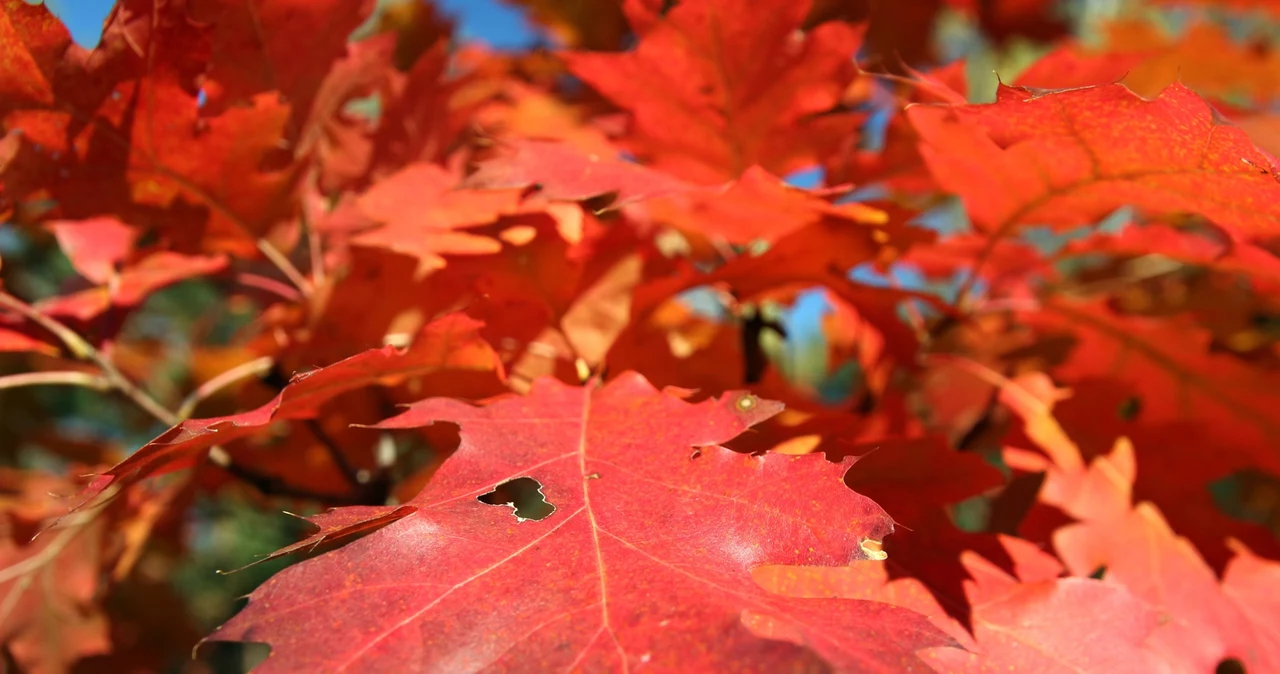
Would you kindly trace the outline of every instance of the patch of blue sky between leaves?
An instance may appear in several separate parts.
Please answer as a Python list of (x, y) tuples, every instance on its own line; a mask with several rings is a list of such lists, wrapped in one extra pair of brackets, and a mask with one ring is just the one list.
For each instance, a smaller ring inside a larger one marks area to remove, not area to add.
[[(538, 35), (522, 10), (495, 0), (438, 0), (437, 5), (457, 21), (457, 39), (465, 41), (481, 41), (498, 50), (514, 50), (527, 48), (537, 43)], [(67, 28), (74, 42), (85, 49), (93, 50), (100, 42), (105, 20), (115, 5), (117, 0), (23, 0), (32, 5), (44, 4)], [(379, 0), (379, 9), (396, 1), (392, 0)]]
[(822, 338), (821, 323), (821, 318), (832, 310), (824, 289), (816, 288), (801, 292), (792, 306), (782, 315), (782, 321), (788, 335), (788, 343), (803, 344), (811, 340)]
[(73, 41), (84, 49), (91, 50), (96, 48), (100, 41), (105, 21), (116, 3), (116, 0), (46, 0), (42, 3), (38, 0), (24, 0), (29, 4), (35, 5), (44, 4), (50, 12), (65, 25)]
[(798, 170), (789, 174), (783, 178), (784, 182), (792, 186), (805, 189), (814, 189), (824, 184), (825, 180), (825, 171), (820, 165)]
[(1059, 233), (1046, 226), (1034, 226), (1024, 228), (1019, 238), (1038, 249), (1042, 253), (1047, 256), (1055, 255), (1072, 242), (1084, 239), (1096, 233), (1119, 235), (1131, 221), (1134, 215), (1134, 209), (1127, 207), (1121, 207), (1095, 224), (1078, 227)]
[(539, 35), (522, 9), (494, 0), (437, 0), (436, 4), (448, 15), (457, 19), (456, 39), (463, 41), (477, 41), (482, 42), (497, 50), (518, 50), (530, 48), (539, 42)]
[(721, 297), (718, 291), (709, 286), (700, 286), (684, 291), (678, 295), (677, 300), (693, 312), (709, 319), (719, 321), (730, 321), (730, 314), (721, 301)]

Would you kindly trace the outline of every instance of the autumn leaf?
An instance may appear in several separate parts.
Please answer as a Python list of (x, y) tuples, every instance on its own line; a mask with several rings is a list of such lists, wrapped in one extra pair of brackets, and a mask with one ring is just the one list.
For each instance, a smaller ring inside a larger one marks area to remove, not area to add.
[[(949, 643), (916, 614), (871, 602), (785, 599), (762, 590), (750, 577), (750, 567), (763, 563), (844, 564), (867, 557), (866, 546), (893, 531), (890, 521), (874, 503), (846, 489), (839, 479), (845, 468), (817, 457), (747, 456), (717, 446), (778, 411), (778, 405), (740, 392), (695, 405), (654, 389), (639, 375), (627, 374), (596, 390), (541, 380), (527, 397), (507, 397), (477, 408), (445, 398), (424, 400), (379, 427), (408, 428), (445, 420), (461, 424), (462, 444), (418, 497), (407, 504), (416, 511), (344, 548), (290, 568), (253, 594), (246, 608), (210, 638), (218, 640), (262, 640), (274, 648), (263, 672), (310, 668), (376, 671), (395, 658), (398, 667), (447, 662), (467, 671), (509, 667), (533, 658), (552, 668), (639, 666), (765, 671), (825, 661), (842, 670), (897, 671), (921, 648)], [(473, 609), (497, 599), (515, 612), (487, 621)], [(529, 485), (496, 499), (488, 492)], [(329, 626), (322, 632), (309, 629), (313, 620)], [(859, 646), (873, 633), (876, 648)], [(536, 569), (538, 583), (521, 580)]]
[(58, 348), (48, 342), (29, 335), (16, 329), (0, 328), (0, 352), (43, 352), (52, 355), (58, 353)]
[(579, 201), (611, 195), (609, 206), (615, 208), (637, 201), (694, 190), (695, 186), (669, 176), (620, 159), (582, 153), (566, 143), (529, 140), (504, 142), (498, 147), (496, 155), (479, 163), (475, 172), (466, 178), (462, 185), (477, 188), (502, 189), (536, 187), (539, 194), (549, 199)]
[(142, 541), (171, 502), (172, 490), (152, 491), (134, 499), (120, 499), (89, 516), (72, 516), (35, 538), (36, 533), (67, 512), (66, 496), (77, 488), (80, 481), (40, 471), (19, 471), (6, 468), (0, 474), (0, 594), (6, 598), (0, 608), (0, 644), (24, 671), (54, 674), (70, 671), (81, 658), (108, 653), (114, 648), (107, 608), (103, 606), (102, 597), (110, 571), (117, 577), (124, 576), (138, 557)]
[(228, 0), (192, 0), (186, 9), (193, 21), (214, 26), (208, 74), (203, 86), (206, 98), (204, 114), (217, 116), (231, 106), (249, 100), (263, 92), (278, 91), (290, 105), (303, 114), (307, 113), (324, 76), (346, 49), (348, 36), (368, 15), (375, 4), (373, 0), (316, 2), (299, 2), (291, 0), (269, 0), (252, 4)]
[[(1101, 378), (1124, 383), (1127, 389), (1141, 398), (1140, 420), (1147, 424), (1166, 424), (1200, 420), (1221, 430), (1219, 440), (1231, 449), (1214, 453), (1223, 468), (1248, 464), (1280, 472), (1280, 468), (1269, 449), (1278, 430), (1265, 410), (1270, 404), (1275, 374), (1267, 369), (1251, 367), (1238, 356), (1213, 350), (1208, 332), (1186, 319), (1164, 321), (1159, 324), (1140, 316), (1126, 316), (1096, 302), (1053, 301), (1036, 322), (1047, 327), (1068, 322), (1077, 329), (1079, 344), (1073, 358), (1056, 370), (1067, 382)], [(1201, 474), (1201, 479), (1211, 479), (1211, 475)]]
[(8, 497), (0, 508), (0, 523), (6, 535), (0, 541), (0, 593), (9, 598), (0, 609), (0, 639), (23, 671), (58, 673), (66, 671), (80, 658), (109, 652), (111, 648), (107, 616), (95, 600), (100, 586), (98, 571), (104, 534), (110, 529), (106, 521), (48, 532), (34, 542), (28, 539), (47, 519), (61, 514), (60, 504), (49, 496), (49, 490), (68, 486), (51, 476), (19, 475), (6, 472), (3, 476), (6, 491), (17, 488), (19, 499)]
[(1118, 84), (1044, 93), (1002, 85), (994, 104), (959, 106), (917, 105), (907, 112), (922, 141), (921, 151), (939, 186), (962, 197), (974, 225), (990, 235), (1005, 236), (1034, 223), (1064, 229), (1094, 222), (1123, 206), (1134, 206), (1153, 215), (1192, 213), (1204, 216), (1240, 240), (1259, 237), (1274, 229), (1280, 216), (1280, 190), (1274, 159), (1255, 147), (1244, 133), (1222, 122), (1202, 99), (1180, 84), (1171, 85), (1157, 99), (1144, 100)]
[[(113, 14), (99, 47), (90, 53), (71, 43), (67, 30), (43, 8), (14, 0), (5, 4), (6, 58), (25, 65), (5, 72), (0, 89), (26, 92), (0, 102), (0, 121), (6, 133), (20, 137), (22, 145), (6, 170), (4, 191), (13, 200), (28, 198), (41, 188), (51, 189), (63, 218), (91, 218), (123, 208), (131, 225), (135, 215), (171, 228), (183, 219), (186, 239), (207, 250), (254, 254), (256, 246), (244, 237), (264, 234), (288, 210), (283, 198), (295, 178), (291, 158), (279, 152), (291, 110), (267, 93), (214, 118), (201, 116), (198, 93), (189, 83), (204, 66), (197, 45), (209, 45), (209, 33), (191, 24), (183, 9), (167, 6), (155, 12), (141, 0), (125, 3)], [(193, 203), (206, 209), (211, 232), (193, 231), (189, 217), (166, 218), (149, 209), (174, 209)]]
[(1234, 40), (1222, 26), (1204, 21), (1193, 22), (1173, 37), (1148, 22), (1118, 21), (1105, 26), (1106, 44), (1110, 50), (1145, 53), (1150, 56), (1124, 76), (1124, 83), (1140, 95), (1153, 96), (1176, 81), (1202, 95), (1222, 99), (1241, 97), (1261, 101), (1269, 100), (1280, 92), (1280, 53)]
[[(444, 169), (432, 164), (418, 163), (410, 165), (379, 183), (360, 197), (357, 206), (363, 214), (381, 226), (352, 238), (357, 245), (385, 247), (417, 258), (419, 274), (445, 266), (444, 254), (478, 254), (498, 252), (502, 245), (491, 237), (465, 232), (466, 228), (492, 224), (505, 215), (514, 215), (525, 210), (519, 190), (490, 193), (453, 189), (456, 182)], [(405, 209), (405, 205), (421, 199), (428, 200), (428, 206)]]
[(1246, 615), (1253, 626), (1258, 644), (1266, 653), (1275, 654), (1280, 653), (1280, 636), (1274, 628), (1279, 609), (1273, 595), (1265, 590), (1280, 580), (1280, 564), (1258, 556), (1241, 544), (1232, 545), (1236, 553), (1223, 575), (1221, 583), (1224, 594)]
[(77, 221), (57, 221), (48, 223), (64, 253), (81, 275), (98, 285), (105, 285), (117, 273), (116, 266), (124, 261), (133, 248), (138, 235), (137, 231), (113, 217), (104, 217)]
[(635, 51), (619, 54), (579, 52), (565, 54), (569, 70), (634, 117), (629, 148), (656, 168), (695, 182), (713, 183), (735, 178), (755, 163), (780, 176), (817, 161), (837, 138), (857, 127), (860, 118), (850, 113), (823, 114), (838, 109), (842, 94), (857, 75), (852, 58), (861, 41), (861, 31), (848, 24), (832, 21), (805, 32), (799, 30), (811, 3), (807, 1), (783, 3), (772, 12), (757, 12), (745, 0), (688, 0), (677, 5), (644, 32)]
[(830, 216), (873, 222), (883, 220), (883, 214), (868, 206), (856, 203), (835, 205), (822, 197), (838, 197), (843, 190), (836, 187), (814, 192), (792, 187), (757, 166), (751, 166), (736, 180), (717, 190), (700, 190), (660, 200), (649, 206), (655, 218), (691, 235), (700, 235), (732, 244), (746, 244), (758, 241), (772, 242)]
[(1151, 503), (1130, 504), (1130, 492), (1136, 468), (1133, 446), (1122, 438), (1109, 456), (1098, 457), (1087, 470), (1050, 469), (1040, 499), (1064, 510), (1081, 522), (1058, 529), (1053, 540), (1068, 571), (1081, 577), (1100, 571), (1106, 580), (1123, 584), (1160, 611), (1163, 625), (1153, 636), (1149, 648), (1170, 665), (1190, 664), (1196, 670), (1212, 669), (1225, 658), (1237, 658), (1248, 667), (1265, 671), (1276, 668), (1275, 653), (1260, 647), (1257, 634), (1263, 625), (1254, 625), (1242, 610), (1226, 598), (1214, 573), (1185, 538), (1178, 537)]
[[(763, 586), (787, 596), (855, 598), (889, 603), (922, 613), (965, 648), (931, 648), (921, 655), (937, 672), (1040, 671), (1051, 672), (1154, 671), (1148, 668), (1159, 664), (1146, 645), (1158, 626), (1158, 615), (1138, 597), (1120, 585), (1079, 578), (1058, 578), (1062, 567), (1051, 555), (1022, 540), (1001, 536), (1001, 553), (1015, 560), (1016, 574), (1005, 571), (978, 555), (967, 551), (962, 562), (971, 580), (965, 581), (965, 601), (972, 605), (972, 631), (950, 617), (919, 581), (909, 578), (891, 580), (884, 561), (859, 561), (844, 567), (828, 568), (773, 565), (759, 567), (752, 573)], [(1082, 606), (1107, 607), (1096, 613), (1079, 613)], [(1080, 643), (1093, 644), (1092, 648), (1078, 649)]]
[[(221, 271), (227, 266), (227, 258), (220, 256), (188, 256), (160, 250), (143, 259), (123, 272), (110, 284), (38, 302), (37, 307), (43, 312), (50, 315), (88, 321), (107, 311), (110, 307), (133, 308), (141, 304), (149, 295), (175, 283)], [(90, 273), (98, 272), (90, 267)]]
[(1074, 43), (1068, 43), (1052, 51), (1036, 61), (1018, 75), (1013, 86), (1042, 89), (1067, 89), (1110, 84), (1124, 80), (1127, 86), (1133, 86), (1127, 76), (1132, 69), (1149, 58), (1150, 54), (1146, 51), (1136, 49), (1118, 53), (1093, 53)]
[[(503, 0), (534, 34), (496, 36), (479, 3), (408, 0), (121, 0), (86, 9), (68, 0), (0, 0), (0, 464), (0, 531), (0, 658), (25, 672), (143, 672), (173, 668), (209, 625), (234, 617), (209, 639), (267, 644), (260, 671), (488, 671), (1139, 672), (1280, 671), (1280, 577), (1280, 252), (1275, 0), (1151, 2), (1145, 11), (1066, 16), (1053, 0)], [(269, 565), (194, 586), (183, 577), (257, 562)]]
[[(1160, 661), (1149, 650), (1153, 633), (1160, 634), (1158, 615), (1132, 593), (1117, 585), (1076, 578), (1022, 582), (975, 556), (968, 553), (966, 562), (975, 580), (966, 584), (970, 602), (974, 607), (976, 653), (964, 653), (952, 649), (931, 651), (929, 659), (939, 671), (955, 672), (1022, 671), (1061, 672), (1098, 671), (1156, 671)], [(1081, 642), (1092, 644), (1088, 649), (1075, 648)], [(1079, 610), (1088, 605), (1092, 610)]]

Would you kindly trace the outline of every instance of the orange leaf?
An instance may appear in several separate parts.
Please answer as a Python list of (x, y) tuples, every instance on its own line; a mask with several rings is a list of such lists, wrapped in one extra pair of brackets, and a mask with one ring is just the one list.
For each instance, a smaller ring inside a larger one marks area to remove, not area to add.
[(1236, 238), (1245, 239), (1264, 236), (1280, 227), (1280, 181), (1274, 159), (1255, 147), (1243, 132), (1220, 121), (1209, 106), (1187, 88), (1175, 83), (1154, 100), (1141, 99), (1123, 86), (1116, 84), (1044, 93), (1001, 85), (996, 104), (959, 106), (917, 105), (907, 111), (922, 140), (921, 151), (940, 186), (961, 196), (976, 227), (1000, 236), (1030, 225), (1048, 225), (1061, 230), (1094, 222), (1127, 204), (1153, 214), (1194, 213), (1205, 216)]

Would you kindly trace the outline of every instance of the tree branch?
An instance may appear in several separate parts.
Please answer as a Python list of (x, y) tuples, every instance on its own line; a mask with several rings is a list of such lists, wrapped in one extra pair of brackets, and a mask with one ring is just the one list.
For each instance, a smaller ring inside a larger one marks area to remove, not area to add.
[(104, 378), (111, 383), (111, 387), (131, 399), (134, 403), (160, 421), (170, 426), (176, 425), (182, 420), (130, 380), (107, 358), (97, 349), (75, 332), (60, 322), (40, 312), (33, 307), (6, 292), (0, 291), (0, 305), (11, 310), (36, 323), (58, 337), (73, 355), (80, 359), (90, 361), (100, 369)]
[[(100, 378), (104, 388), (120, 392), (157, 420), (171, 427), (179, 425), (202, 398), (251, 372), (269, 370), (272, 364), (269, 359), (259, 359), (230, 370), (208, 382), (190, 396), (177, 413), (171, 411), (126, 377), (113, 362), (82, 337), (61, 322), (40, 312), (30, 305), (4, 291), (0, 291), (0, 307), (7, 308), (39, 325), (57, 337), (76, 358), (91, 362), (101, 370)], [(370, 489), (364, 482), (356, 482), (355, 498), (320, 494), (288, 486), (280, 479), (235, 464), (229, 453), (219, 445), (209, 449), (208, 458), (210, 462), (268, 495), (278, 495), (346, 503), (358, 502), (369, 495)], [(40, 379), (39, 375), (65, 375), (60, 383), (71, 383), (67, 373), (30, 373), (16, 377), (27, 377), (28, 384)], [(344, 474), (350, 467), (343, 456), (343, 466)]]
[(188, 395), (178, 409), (177, 416), (182, 419), (190, 418), (199, 404), (214, 395), (221, 390), (247, 377), (254, 376), (261, 376), (270, 370), (275, 361), (267, 355), (242, 364), (225, 371), (206, 382)]
[(314, 419), (306, 419), (303, 423), (326, 450), (334, 464), (340, 470), (347, 481), (355, 491), (360, 492), (364, 490), (368, 481), (367, 475), (362, 479), (361, 472), (354, 467), (343, 453), (342, 449)]
[(49, 371), (47, 372), (32, 372), (9, 375), (0, 377), (0, 390), (42, 385), (68, 385), (79, 386), (101, 391), (107, 391), (112, 389), (112, 384), (106, 377), (93, 373), (74, 371)]

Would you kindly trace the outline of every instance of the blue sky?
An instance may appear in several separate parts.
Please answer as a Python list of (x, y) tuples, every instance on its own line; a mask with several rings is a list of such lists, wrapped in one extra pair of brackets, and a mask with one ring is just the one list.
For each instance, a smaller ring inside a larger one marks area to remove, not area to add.
[[(439, 0), (435, 3), (457, 19), (459, 36), (465, 39), (478, 39), (486, 42), (496, 48), (517, 48), (528, 44), (535, 37), (521, 11), (498, 0)], [(115, 4), (115, 0), (44, 0), (44, 4), (63, 21), (78, 44), (87, 48), (95, 47), (99, 39), (103, 22)]]

